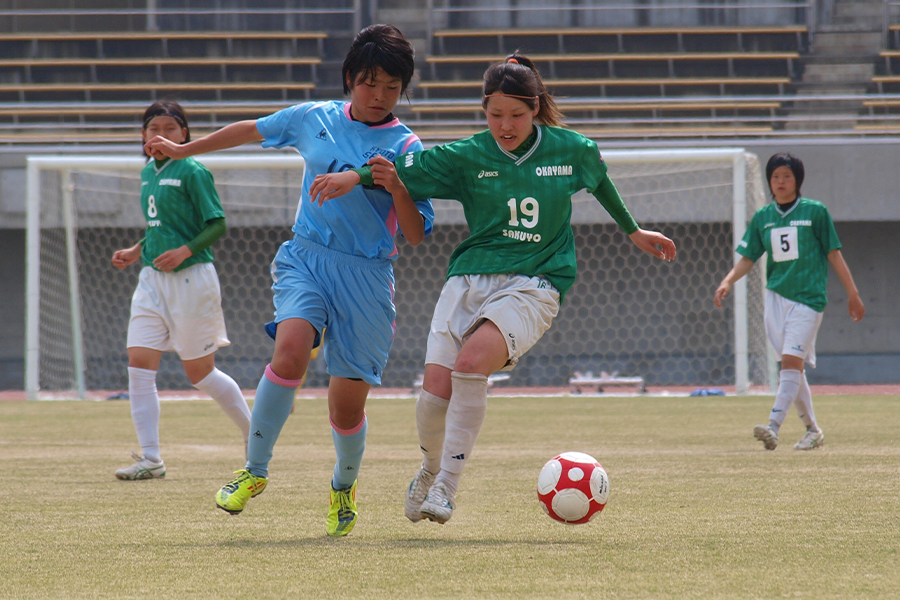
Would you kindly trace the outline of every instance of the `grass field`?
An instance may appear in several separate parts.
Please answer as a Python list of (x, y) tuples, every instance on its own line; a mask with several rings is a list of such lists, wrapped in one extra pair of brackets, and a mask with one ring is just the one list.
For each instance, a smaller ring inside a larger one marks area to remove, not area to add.
[[(768, 417), (771, 397), (707, 397), (703, 398), (493, 397), (476, 451), (463, 478), (457, 509), (449, 524), (409, 523), (403, 516), (403, 494), (418, 465), (413, 398), (369, 400), (369, 440), (359, 487), (360, 522), (348, 538), (330, 540), (323, 531), (333, 453), (324, 400), (300, 400), (276, 447), (269, 486), (239, 517), (214, 509), (214, 493), (243, 463), (243, 446), (229, 420), (208, 400), (163, 403), (161, 434), (168, 475), (163, 481), (120, 482), (113, 471), (128, 464), (136, 443), (127, 402), (0, 402), (0, 455), (6, 476), (5, 511), (0, 520), (0, 597), (5, 598), (640, 598), (756, 598), (877, 599), (900, 598), (900, 396), (822, 396), (815, 399), (817, 416), (826, 434), (825, 449), (802, 454), (790, 448), (803, 432), (794, 413), (782, 428), (782, 446), (768, 453), (752, 437), (752, 426)], [(587, 526), (564, 526), (545, 517), (536, 500), (535, 481), (544, 461), (567, 449), (595, 455), (610, 474), (612, 493), (605, 511)]]

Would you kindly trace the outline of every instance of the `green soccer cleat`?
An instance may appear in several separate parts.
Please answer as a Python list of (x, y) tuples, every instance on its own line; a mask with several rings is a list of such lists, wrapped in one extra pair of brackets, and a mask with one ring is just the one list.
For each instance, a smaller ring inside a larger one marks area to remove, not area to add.
[(350, 533), (355, 525), (358, 517), (358, 512), (356, 502), (357, 479), (349, 489), (343, 490), (336, 490), (332, 488), (330, 498), (330, 506), (326, 521), (326, 531), (329, 536), (337, 537), (344, 536)]
[(249, 500), (263, 492), (267, 484), (267, 478), (255, 476), (245, 469), (234, 472), (239, 476), (221, 488), (216, 495), (216, 506), (221, 509), (233, 515), (240, 514)]

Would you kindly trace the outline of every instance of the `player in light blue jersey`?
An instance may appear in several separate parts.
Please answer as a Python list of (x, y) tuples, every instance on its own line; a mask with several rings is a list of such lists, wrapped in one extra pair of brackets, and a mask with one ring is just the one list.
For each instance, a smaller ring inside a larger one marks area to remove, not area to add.
[(316, 175), (344, 171), (365, 165), (375, 155), (391, 160), (399, 154), (424, 148), (418, 138), (391, 113), (413, 76), (414, 50), (398, 29), (389, 25), (373, 25), (361, 31), (353, 42), (342, 66), (344, 89), (351, 101), (307, 102), (259, 119), (235, 123), (189, 144), (177, 146), (157, 137), (146, 147), (173, 157), (182, 157), (261, 141), (264, 147), (296, 148), (306, 159), (303, 187), (292, 239), (282, 245), (272, 264), (275, 318), (265, 329), (276, 340), (273, 357), (260, 381), (252, 413), (247, 463), (235, 479), (221, 488), (216, 497), (216, 506), (234, 515), (241, 512), (249, 499), (264, 491), (274, 444), (291, 410), (294, 393), (308, 367), (311, 350), (322, 342), (322, 333), (327, 327), (323, 352), (331, 378), (328, 393), (329, 413), (337, 459), (332, 480), (331, 503), (326, 523), (327, 534), (340, 537), (350, 532), (357, 521), (356, 486), (367, 434), (365, 403), (370, 386), (380, 384), (393, 336), (395, 315), (393, 262), (398, 255), (394, 239), (399, 230), (410, 244), (418, 245), (431, 230), (434, 214), (430, 200), (413, 201), (410, 196), (361, 187), (337, 201), (319, 205), (309, 202), (309, 188)]

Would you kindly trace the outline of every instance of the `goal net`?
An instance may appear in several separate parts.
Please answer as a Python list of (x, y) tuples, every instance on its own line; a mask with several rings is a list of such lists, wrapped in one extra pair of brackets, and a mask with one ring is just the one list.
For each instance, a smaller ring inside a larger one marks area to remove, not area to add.
[[(660, 230), (677, 242), (678, 259), (669, 264), (637, 251), (593, 197), (582, 191), (573, 198), (573, 219), (578, 255), (578, 277), (550, 331), (520, 362), (507, 383), (516, 386), (566, 386), (574, 371), (642, 376), (647, 385), (736, 385), (738, 390), (769, 383), (769, 359), (762, 318), (763, 277), (758, 268), (736, 286), (724, 311), (712, 306), (713, 290), (734, 263), (734, 249), (753, 213), (766, 201), (757, 157), (740, 149), (615, 151), (604, 153), (611, 176), (641, 227)], [(141, 157), (40, 156), (28, 158), (26, 389), (32, 399), (50, 390), (83, 397), (88, 390), (119, 391), (127, 389), (126, 335), (131, 298), (140, 270), (135, 265), (121, 272), (111, 266), (111, 254), (140, 240), (146, 227), (139, 205)], [(274, 349), (261, 326), (272, 317), (269, 265), (279, 245), (290, 237), (301, 186), (303, 161), (299, 156), (268, 153), (241, 155), (225, 154), (197, 157), (212, 170), (227, 217), (228, 233), (213, 246), (231, 346), (217, 351), (217, 365), (246, 389), (254, 389)], [(382, 385), (409, 389), (423, 368), (425, 345), (433, 309), (443, 284), (450, 252), (469, 234), (460, 207), (454, 202), (437, 200), (434, 233), (415, 249), (399, 238), (400, 257), (395, 264), (397, 318), (395, 339)], [(165, 353), (158, 377), (159, 389), (187, 389), (191, 387), (175, 354)], [(328, 379), (322, 358), (311, 363), (307, 386), (322, 387)]]

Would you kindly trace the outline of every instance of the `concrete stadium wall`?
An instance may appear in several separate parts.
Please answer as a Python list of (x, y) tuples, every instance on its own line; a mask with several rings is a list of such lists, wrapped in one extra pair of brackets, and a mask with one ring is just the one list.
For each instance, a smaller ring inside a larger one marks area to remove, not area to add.
[[(860, 323), (852, 323), (847, 315), (846, 295), (837, 277), (832, 275), (829, 281), (829, 302), (817, 344), (819, 368), (809, 373), (810, 381), (816, 383), (900, 383), (900, 306), (895, 300), (900, 294), (900, 177), (900, 141), (787, 140), (777, 145), (752, 141), (733, 142), (727, 146), (741, 146), (758, 155), (762, 164), (775, 152), (787, 150), (799, 156), (806, 165), (806, 180), (802, 186), (803, 195), (822, 201), (829, 206), (844, 246), (843, 251), (867, 308), (866, 318)], [(3, 316), (0, 320), (0, 389), (23, 389), (25, 241), (25, 151), (0, 152), (0, 282)], [(102, 149), (96, 153), (109, 154), (110, 149)]]

